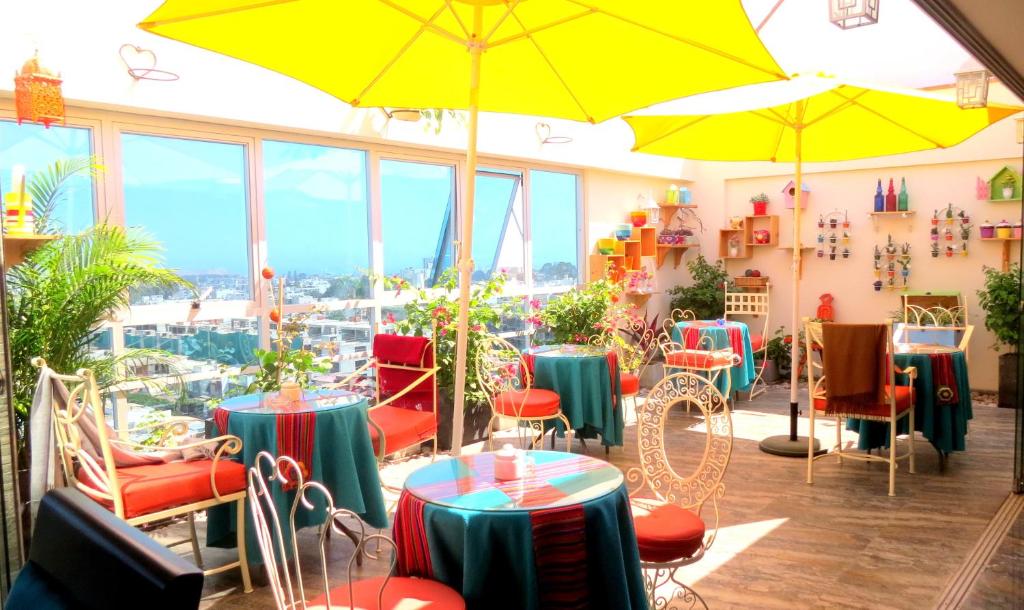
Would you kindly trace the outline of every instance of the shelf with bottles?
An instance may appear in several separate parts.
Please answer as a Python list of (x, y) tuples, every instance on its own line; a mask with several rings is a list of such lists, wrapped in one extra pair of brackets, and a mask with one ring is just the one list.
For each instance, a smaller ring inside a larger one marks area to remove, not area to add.
[(882, 178), (877, 180), (872, 213), (893, 212), (909, 212), (909, 194), (907, 190), (906, 179), (901, 177), (899, 193), (895, 190), (894, 178), (890, 177), (887, 192), (883, 193)]

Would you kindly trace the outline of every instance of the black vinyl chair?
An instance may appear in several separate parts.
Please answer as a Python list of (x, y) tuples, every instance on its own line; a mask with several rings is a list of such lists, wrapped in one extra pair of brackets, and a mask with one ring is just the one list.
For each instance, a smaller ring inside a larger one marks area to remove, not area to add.
[(199, 568), (178, 556), (77, 490), (66, 488), (48, 492), (42, 499), (36, 520), (28, 561), (15, 580), (4, 608), (8, 610), (31, 608), (92, 610), (138, 606), (153, 610), (198, 608), (203, 585), (203, 573)]

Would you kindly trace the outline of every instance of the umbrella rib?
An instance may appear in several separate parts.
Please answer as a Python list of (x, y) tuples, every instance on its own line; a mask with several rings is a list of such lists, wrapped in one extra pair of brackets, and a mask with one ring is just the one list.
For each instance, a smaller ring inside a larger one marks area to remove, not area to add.
[(777, 123), (785, 127), (792, 127), (791, 122), (772, 108), (765, 108), (764, 110), (774, 116), (768, 116), (761, 114), (761, 110), (752, 110), (748, 112), (753, 115), (766, 120)]
[(149, 30), (160, 26), (194, 20), (254, 10), (297, 1), (298, 0), (268, 0), (266, 1), (248, 5), (201, 12), (161, 20), (141, 22), (137, 25), (142, 29)]
[(450, 12), (462, 30), (467, 40), (470, 38), (470, 33), (468, 29), (459, 15), (452, 5), (452, 0), (445, 0), (445, 4), (446, 4)]
[(550, 29), (595, 13), (592, 8), (578, 14), (572, 15), (538, 26), (531, 30), (524, 28), (524, 32), (517, 34), (511, 35), (488, 44), (489, 47), (495, 47), (528, 37), (533, 34)]
[[(427, 29), (431, 29), (433, 21), (443, 12), (445, 7), (441, 6), (428, 21), (424, 22), (417, 17), (417, 20), (421, 22), (421, 26), (418, 30), (397, 52), (351, 103), (352, 106), (359, 106), (363, 97), (373, 88), (404, 54), (422, 35)], [(385, 0), (381, 0), (386, 4), (392, 4)], [(464, 44), (464, 41), (459, 41), (460, 44)]]
[(714, 115), (701, 115), (693, 117), (693, 120), (660, 134), (656, 137), (647, 141), (642, 144), (638, 142), (633, 145), (632, 152), (643, 152), (641, 149), (649, 146), (709, 118)]
[(513, 15), (514, 10), (519, 5), (519, 0), (516, 0), (508, 5), (504, 14), (498, 19), (487, 33), (486, 35), (482, 36), (481, 40), (485, 42), (491, 37), (510, 15)]
[(767, 69), (753, 64), (741, 58), (705, 44), (652, 27), (618, 14), (607, 11), (585, 3), (579, 0), (569, 0), (569, 2), (602, 14), (634, 26), (704, 51), (730, 60), (734, 62), (784, 80), (790, 79), (779, 70)]
[(860, 102), (851, 99), (836, 91), (836, 94), (847, 99), (853, 104), (905, 131), (930, 143), (936, 147), (942, 149), (946, 148), (946, 146), (914, 130), (902, 125)]
[[(531, 34), (527, 33), (526, 37), (533, 45), (539, 54), (548, 66), (585, 117), (588, 122), (592, 123), (596, 122), (571, 89), (539, 44)], [(517, 15), (512, 14), (512, 17), (523, 29), (526, 33), (526, 28)]]
[(848, 107), (856, 104), (855, 100), (869, 92), (865, 89), (851, 98), (847, 98), (837, 91), (839, 90), (833, 90), (833, 93), (843, 98), (844, 101), (825, 113), (805, 124), (804, 127), (809, 127), (830, 116), (839, 112)]
[(377, 0), (381, 3), (401, 13), (419, 23), (423, 26), (417, 36), (425, 29), (430, 29), (431, 31), (460, 45), (466, 45), (466, 39), (461, 39), (456, 35), (434, 24), (433, 21), (439, 17), (444, 8), (439, 9), (430, 19), (424, 20), (421, 16), (390, 0)]

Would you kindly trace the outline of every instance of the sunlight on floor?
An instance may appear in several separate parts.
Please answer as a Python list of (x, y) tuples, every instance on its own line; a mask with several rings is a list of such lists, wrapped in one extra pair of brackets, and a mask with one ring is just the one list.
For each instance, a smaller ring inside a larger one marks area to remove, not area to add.
[(768, 535), (776, 529), (788, 521), (788, 517), (767, 520), (722, 527), (718, 529), (716, 540), (711, 548), (700, 561), (682, 570), (682, 581), (692, 586), (704, 577), (712, 573), (730, 560)]

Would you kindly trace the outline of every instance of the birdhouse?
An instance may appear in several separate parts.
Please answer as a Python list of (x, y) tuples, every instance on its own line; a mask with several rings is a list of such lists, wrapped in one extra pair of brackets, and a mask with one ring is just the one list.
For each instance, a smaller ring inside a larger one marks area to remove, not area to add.
[(52, 72), (40, 66), (37, 55), (24, 63), (20, 71), (15, 77), (15, 101), (18, 125), (26, 121), (41, 123), (48, 128), (52, 123), (65, 121), (65, 108), (61, 88), (62, 79)]
[(989, 190), (989, 196), (991, 201), (1020, 201), (1022, 197), (1022, 175), (1009, 166), (1005, 166), (988, 180)]
[[(784, 188), (782, 191), (785, 200), (786, 208), (793, 210), (796, 191), (795, 182), (791, 180)], [(801, 209), (805, 209), (809, 200), (810, 194), (810, 189), (806, 183), (802, 183), (801, 205)]]

